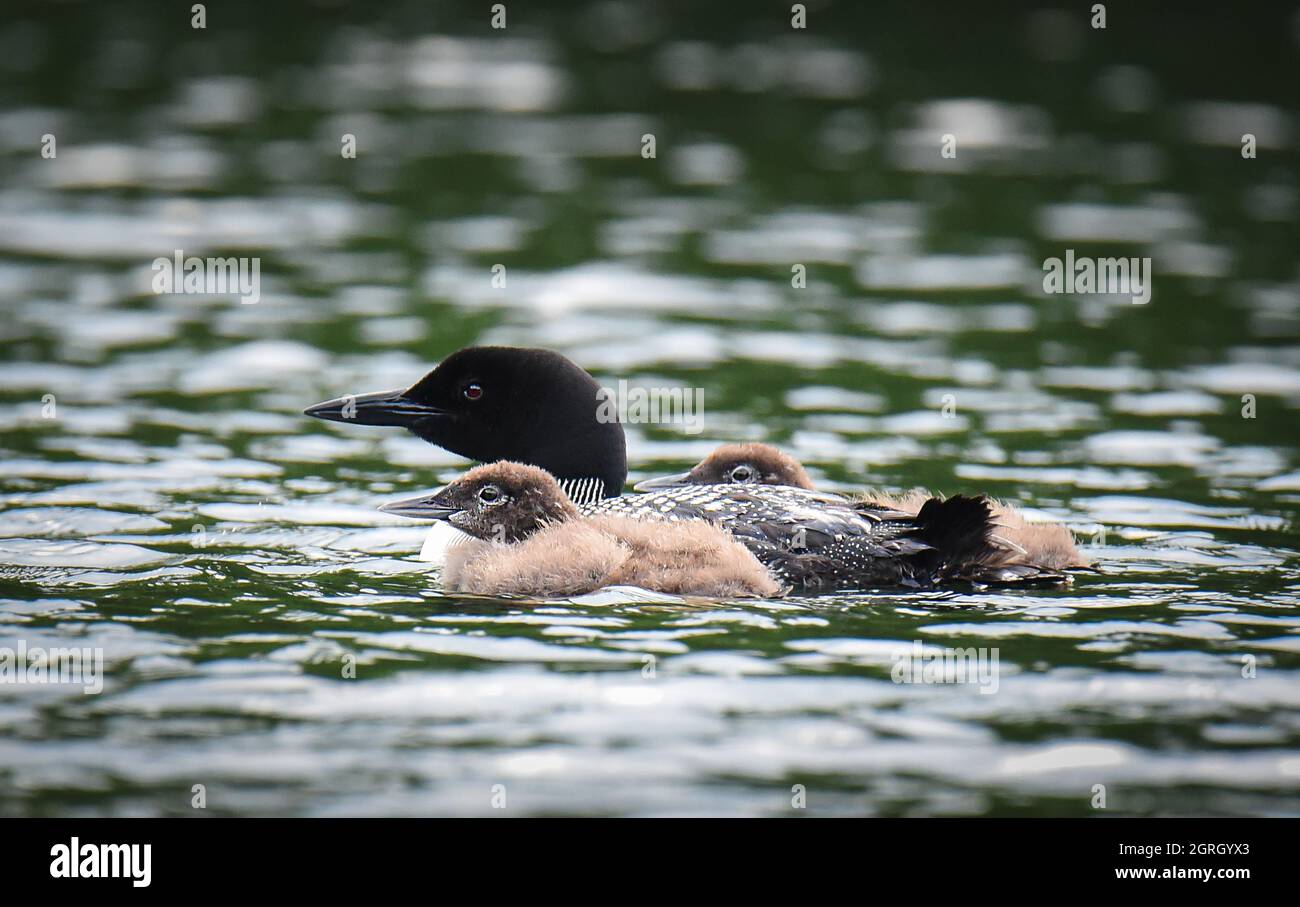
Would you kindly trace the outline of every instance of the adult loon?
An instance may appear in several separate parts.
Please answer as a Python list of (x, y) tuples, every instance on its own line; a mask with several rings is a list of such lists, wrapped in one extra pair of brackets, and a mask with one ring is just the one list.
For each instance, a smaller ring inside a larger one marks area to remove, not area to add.
[(446, 521), (474, 539), (449, 551), (442, 581), (451, 590), (474, 594), (556, 597), (587, 593), (610, 585), (629, 585), (661, 593), (722, 598), (779, 596), (786, 587), (740, 543), (720, 527), (703, 520), (668, 523), (607, 514), (584, 516), (552, 476), (537, 467), (505, 461), (476, 467), (431, 496), (387, 504), (380, 509), (402, 515)]
[[(518, 540), (517, 525), (530, 527), (559, 518), (634, 520), (652, 525), (667, 538), (696, 522), (716, 526), (742, 545), (785, 586), (805, 592), (882, 587), (928, 588), (980, 575), (987, 559), (998, 554), (988, 540), (992, 525), (987, 502), (983, 498), (955, 497), (928, 501), (914, 515), (850, 501), (841, 497), (786, 486), (684, 485), (649, 494), (606, 499), (577, 508), (549, 501), (549, 509), (533, 503), (550, 495), (547, 487), (537, 488), (536, 470), (525, 473), (518, 464), (495, 464), (477, 468), (438, 492), (385, 505), (381, 510), (407, 516), (446, 520), (472, 536), (508, 542)], [(584, 555), (550, 543), (537, 555), (551, 558), (556, 570), (570, 570), (572, 563), (584, 563)], [(458, 562), (463, 546), (449, 554), (448, 571)]]
[[(455, 352), (409, 389), (345, 396), (307, 408), (306, 414), (333, 421), (405, 427), (421, 438), (470, 459), (487, 462), (507, 459), (538, 466), (550, 472), (573, 501), (586, 508), (620, 495), (627, 475), (623, 427), (611, 416), (595, 379), (567, 358), (545, 348), (471, 347)], [(837, 536), (873, 538), (884, 531), (873, 526), (890, 512), (899, 515), (893, 504), (864, 502), (848, 505), (858, 511), (849, 533), (802, 533), (812, 546), (855, 544), (838, 540)], [(726, 523), (761, 558), (780, 558), (788, 537), (763, 538), (745, 525), (746, 519), (734, 511)], [(449, 549), (470, 539), (446, 522), (438, 522), (424, 545), (422, 559), (443, 564)], [(902, 517), (919, 517), (927, 500), (918, 500)], [(646, 500), (636, 503), (608, 504), (616, 508), (645, 508)], [(936, 521), (943, 512), (938, 503), (927, 515)], [(1000, 581), (1013, 581), (1014, 575), (1003, 570)], [(785, 500), (779, 506), (799, 506), (801, 501)], [(685, 502), (689, 508), (709, 503), (698, 500)], [(928, 531), (937, 533), (943, 527), (932, 521)], [(966, 524), (954, 520), (949, 527), (955, 530)], [(669, 502), (655, 501), (651, 506), (661, 507)], [(843, 508), (844, 499), (833, 499)]]
[[(990, 560), (990, 580), (998, 570), (1003, 574), (1003, 582), (1027, 579), (1049, 580), (1060, 571), (1087, 569), (1092, 565), (1077, 547), (1069, 530), (1058, 523), (1029, 523), (1013, 505), (990, 499), (995, 530), (990, 537), (993, 544), (1004, 549), (1004, 557)], [(807, 490), (816, 489), (803, 465), (795, 458), (771, 445), (750, 442), (721, 445), (688, 472), (642, 481), (635, 486), (636, 491), (651, 492), (683, 486), (754, 485), (791, 486)], [(869, 492), (854, 498), (861, 503), (904, 513), (916, 515), (932, 496), (924, 491), (911, 491), (900, 496)], [(1069, 576), (1061, 575), (1059, 580), (1067, 581)]]
[[(451, 452), (481, 462), (512, 460), (541, 467), (555, 477), (568, 497), (579, 505), (622, 494), (627, 475), (625, 438), (622, 426), (601, 408), (601, 388), (592, 376), (563, 355), (546, 349), (486, 346), (464, 348), (450, 355), (411, 388), (343, 396), (306, 408), (305, 415), (336, 422), (406, 428), (418, 437)], [(468, 541), (468, 536), (445, 523), (437, 523), (426, 541), (420, 557), (436, 564), (444, 563), (448, 550)]]

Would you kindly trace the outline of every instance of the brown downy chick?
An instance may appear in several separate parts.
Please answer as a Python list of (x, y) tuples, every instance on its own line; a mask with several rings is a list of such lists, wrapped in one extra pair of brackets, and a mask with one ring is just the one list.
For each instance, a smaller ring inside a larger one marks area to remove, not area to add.
[(477, 467), (433, 495), (385, 505), (382, 510), (408, 516), (443, 520), (478, 540), (449, 551), (443, 578), (449, 589), (472, 594), (556, 597), (587, 593), (610, 585), (630, 585), (662, 593), (722, 598), (777, 596), (784, 588), (752, 554), (724, 530), (704, 521), (650, 522), (612, 515), (583, 516), (550, 474), (538, 468), (506, 461)]

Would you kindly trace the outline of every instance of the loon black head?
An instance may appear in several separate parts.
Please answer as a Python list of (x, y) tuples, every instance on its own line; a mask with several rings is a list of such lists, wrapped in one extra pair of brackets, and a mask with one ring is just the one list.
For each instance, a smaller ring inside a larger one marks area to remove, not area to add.
[(581, 514), (551, 475), (538, 467), (510, 462), (499, 462), (476, 467), (433, 494), (389, 503), (379, 507), (381, 511), (416, 518), (442, 520), (476, 538), (507, 543), (520, 541), (544, 525), (577, 517)]
[(770, 445), (759, 443), (723, 444), (688, 472), (643, 481), (634, 486), (637, 491), (653, 490), (682, 484), (701, 485), (741, 484), (783, 485), (811, 490), (815, 487), (803, 466), (793, 457)]
[(546, 349), (484, 346), (465, 348), (451, 355), (409, 389), (345, 396), (307, 408), (305, 414), (333, 421), (405, 427), (420, 438), (459, 455), (481, 462), (512, 460), (541, 467), (560, 480), (602, 479), (606, 495), (618, 495), (627, 477), (624, 429), (601, 403), (600, 387), (593, 377), (564, 356)]

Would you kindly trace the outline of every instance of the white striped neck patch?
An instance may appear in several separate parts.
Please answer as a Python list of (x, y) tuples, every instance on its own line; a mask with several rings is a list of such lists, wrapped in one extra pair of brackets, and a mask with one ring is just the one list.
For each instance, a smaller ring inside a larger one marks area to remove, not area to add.
[(595, 478), (581, 478), (577, 479), (568, 479), (560, 481), (560, 486), (565, 493), (576, 505), (581, 506), (601, 500), (605, 497), (605, 487), (603, 479)]

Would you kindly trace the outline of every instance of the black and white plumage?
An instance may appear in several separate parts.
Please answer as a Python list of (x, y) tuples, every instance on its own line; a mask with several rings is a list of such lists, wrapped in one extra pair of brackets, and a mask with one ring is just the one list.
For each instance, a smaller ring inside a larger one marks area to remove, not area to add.
[(813, 591), (881, 586), (931, 587), (951, 577), (963, 563), (986, 549), (991, 525), (988, 503), (984, 498), (957, 497), (931, 500), (915, 516), (883, 507), (855, 503), (840, 496), (787, 486), (679, 485), (651, 493), (601, 500), (581, 508), (584, 514), (606, 513), (653, 520), (707, 520), (729, 531), (766, 566), (798, 590)]
[(604, 479), (593, 477), (562, 480), (559, 481), (560, 486), (568, 498), (574, 503), (581, 506), (599, 501), (607, 496), (607, 487)]
[[(992, 516), (993, 531), (988, 533), (986, 543), (964, 553), (960, 559), (949, 559), (945, 577), (979, 586), (1048, 586), (1069, 584), (1072, 571), (1092, 569), (1091, 564), (1079, 551), (1068, 529), (1057, 523), (1028, 523), (1014, 506), (987, 499)], [(636, 490), (645, 492), (680, 486), (749, 486), (760, 485), (791, 486), (809, 491), (817, 489), (799, 460), (771, 445), (751, 442), (722, 444), (688, 472), (646, 480), (636, 484)], [(936, 513), (951, 521), (959, 511), (934, 510), (943, 500), (918, 490), (897, 496), (871, 492), (853, 497), (855, 509), (890, 510), (920, 519), (924, 513), (931, 523), (927, 531), (932, 534), (959, 527), (939, 523)]]

